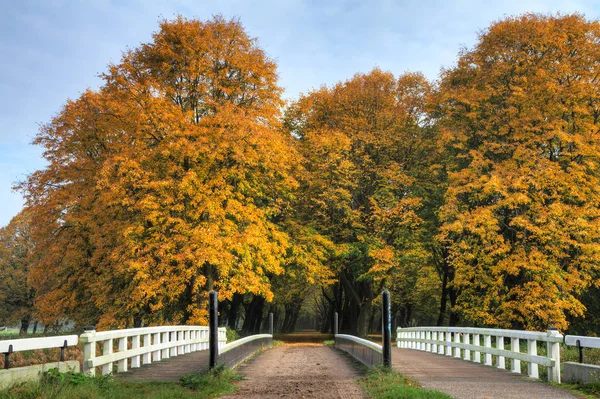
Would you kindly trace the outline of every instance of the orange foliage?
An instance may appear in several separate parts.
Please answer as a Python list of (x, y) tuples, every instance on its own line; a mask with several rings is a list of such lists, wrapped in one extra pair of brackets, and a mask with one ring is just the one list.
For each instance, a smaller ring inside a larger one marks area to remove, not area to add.
[(579, 15), (551, 16), (528, 14), (497, 22), (481, 35), (479, 43), (472, 49), (462, 53), (457, 66), (444, 73), (439, 95), (444, 114), (442, 133), (448, 151), (449, 187), (441, 214), (444, 224), (440, 237), (449, 248), (449, 260), (455, 270), (454, 286), (460, 293), (457, 307), (468, 320), (480, 324), (544, 329), (550, 323), (566, 329), (567, 321), (565, 314), (582, 315), (585, 309), (576, 297), (597, 276), (600, 257), (599, 165), (600, 95), (598, 83), (600, 59), (600, 23), (587, 21)]
[(38, 238), (44, 242), (41, 263), (31, 271), (38, 292), (37, 305), (44, 322), (58, 316), (58, 309), (82, 323), (97, 322), (102, 326), (168, 322), (204, 323), (206, 291), (217, 288), (222, 298), (230, 298), (232, 294), (249, 292), (272, 299), (269, 277), (282, 273), (290, 238), (275, 221), (281, 215), (297, 184), (291, 174), (297, 156), (279, 127), (281, 102), (275, 65), (245, 32), (239, 23), (217, 17), (208, 22), (180, 19), (163, 21), (152, 42), (125, 53), (119, 64), (111, 65), (99, 92), (89, 91), (70, 103), (40, 133), (34, 142), (45, 147), (48, 167), (32, 175), (21, 187), (26, 194)]

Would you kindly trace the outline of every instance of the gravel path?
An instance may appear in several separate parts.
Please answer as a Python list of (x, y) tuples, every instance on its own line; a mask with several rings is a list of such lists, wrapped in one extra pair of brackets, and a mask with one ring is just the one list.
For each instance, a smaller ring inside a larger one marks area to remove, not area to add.
[(267, 398), (283, 398), (362, 399), (367, 397), (355, 380), (361, 377), (360, 371), (346, 358), (339, 352), (332, 348), (320, 345), (298, 344), (277, 347), (270, 349), (239, 366), (237, 370), (243, 375), (244, 380), (239, 383), (240, 389), (235, 393), (224, 398), (246, 398), (250, 399)]
[(393, 369), (419, 382), (426, 388), (435, 389), (449, 394), (458, 399), (577, 399), (571, 393), (559, 388), (555, 388), (548, 384), (530, 380), (519, 374), (454, 358), (416, 350), (393, 348), (392, 353)]

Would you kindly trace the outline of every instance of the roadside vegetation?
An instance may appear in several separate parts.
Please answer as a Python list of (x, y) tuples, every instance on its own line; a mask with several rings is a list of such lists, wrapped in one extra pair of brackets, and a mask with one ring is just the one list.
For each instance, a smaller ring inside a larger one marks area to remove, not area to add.
[(392, 370), (388, 370), (382, 367), (377, 367), (368, 371), (366, 377), (360, 380), (360, 384), (373, 399), (396, 399), (400, 398), (405, 399), (451, 399), (452, 397), (439, 391), (424, 389), (416, 382)]
[(586, 399), (595, 399), (600, 398), (600, 383), (590, 384), (566, 384), (551, 384), (553, 385), (569, 391), (576, 395), (577, 398)]
[(238, 373), (226, 368), (219, 368), (203, 374), (192, 374), (182, 377), (179, 383), (171, 382), (149, 383), (132, 383), (119, 381), (111, 375), (91, 377), (76, 372), (60, 373), (53, 369), (45, 373), (41, 381), (22, 384), (0, 391), (0, 399), (77, 399), (81, 398), (92, 399), (108, 398), (115, 399), (172, 399), (183, 399), (192, 398), (196, 399), (213, 398), (234, 392), (236, 388), (233, 383), (241, 379)]

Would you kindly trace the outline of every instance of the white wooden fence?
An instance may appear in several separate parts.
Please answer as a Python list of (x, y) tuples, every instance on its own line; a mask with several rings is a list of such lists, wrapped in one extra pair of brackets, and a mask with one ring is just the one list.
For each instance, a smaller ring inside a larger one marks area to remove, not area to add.
[(5, 340), (0, 340), (0, 353), (11, 353), (31, 350), (55, 348), (64, 348), (77, 345), (78, 343), (78, 335), (68, 335), (66, 336), (38, 337), (34, 338), (29, 338)]
[[(6, 340), (0, 340), (0, 352), (4, 355), (5, 369), (0, 371), (0, 389), (6, 388), (18, 383), (29, 381), (35, 381), (40, 379), (43, 372), (51, 368), (58, 368), (61, 372), (65, 372), (69, 370), (79, 371), (79, 361), (65, 359), (65, 351), (67, 347), (77, 346), (78, 342), (78, 335), (69, 335), (65, 336), (42, 337)], [(10, 363), (12, 354), (17, 352), (46, 349), (50, 349), (55, 348), (60, 349), (60, 357), (61, 358), (49, 363), (10, 368)]]
[[(117, 372), (123, 372), (128, 370), (128, 361), (130, 360), (130, 367), (135, 368), (154, 362), (184, 354), (202, 350), (207, 350), (209, 346), (209, 326), (161, 326), (157, 327), (138, 328), (97, 332), (93, 330), (86, 332), (80, 336), (80, 340), (83, 345), (83, 372), (95, 376), (95, 368), (101, 366), (103, 375), (113, 372), (113, 364), (117, 362)], [(219, 349), (226, 344), (226, 328), (219, 328), (218, 333)], [(103, 342), (103, 355), (96, 356), (96, 342)], [(118, 351), (113, 350), (113, 340), (117, 340)]]
[[(413, 328), (397, 328), (397, 347), (415, 349), (463, 359), (492, 366), (492, 356), (496, 356), (496, 368), (506, 369), (506, 358), (511, 359), (511, 372), (521, 373), (521, 361), (527, 362), (527, 375), (532, 378), (539, 378), (538, 364), (548, 367), (548, 381), (560, 383), (560, 347), (563, 337), (557, 330), (549, 330), (545, 332), (535, 332), (511, 330), (457, 327), (417, 327)], [(538, 342), (545, 342), (547, 346), (547, 356), (541, 356), (537, 355)], [(527, 340), (527, 353), (520, 352), (520, 340)], [(505, 338), (510, 338), (510, 348), (505, 348)], [(496, 347), (492, 347), (492, 337), (495, 337)]]
[(57, 348), (61, 348), (61, 361), (64, 361), (64, 350), (68, 347), (78, 345), (78, 335), (69, 335), (67, 336), (40, 337), (34, 338), (15, 339), (0, 341), (0, 353), (5, 354), (5, 368), (9, 369), (9, 360), (10, 354), (17, 352), (41, 349)]
[(579, 347), (586, 348), (600, 348), (600, 338), (596, 337), (581, 336), (567, 335), (565, 338), (565, 344), (569, 346), (578, 346), (578, 340), (579, 342)]

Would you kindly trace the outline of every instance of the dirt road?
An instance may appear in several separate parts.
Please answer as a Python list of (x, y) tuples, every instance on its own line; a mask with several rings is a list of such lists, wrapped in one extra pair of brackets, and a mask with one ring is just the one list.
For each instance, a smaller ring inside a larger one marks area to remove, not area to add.
[(367, 397), (356, 382), (361, 376), (360, 372), (352, 362), (335, 349), (326, 346), (305, 344), (291, 344), (270, 349), (239, 366), (238, 371), (244, 376), (244, 380), (239, 383), (240, 390), (225, 398), (246, 398), (250, 399), (267, 398), (283, 398), (362, 399)]

